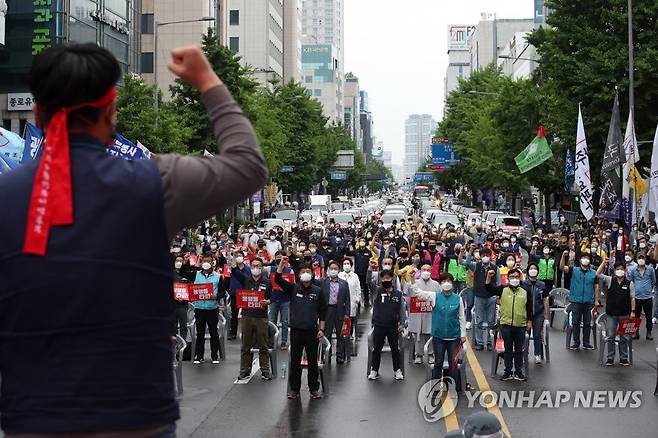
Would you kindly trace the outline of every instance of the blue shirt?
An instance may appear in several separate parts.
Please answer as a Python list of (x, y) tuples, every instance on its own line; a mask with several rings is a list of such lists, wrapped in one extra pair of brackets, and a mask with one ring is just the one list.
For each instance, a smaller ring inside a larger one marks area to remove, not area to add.
[(198, 271), (195, 280), (194, 284), (202, 284), (211, 283), (213, 286), (213, 294), (216, 299), (210, 300), (197, 301), (192, 303), (195, 309), (206, 310), (212, 310), (218, 308), (219, 304), (217, 300), (219, 282), (220, 278), (215, 272), (211, 272), (208, 276), (201, 271)]
[(635, 287), (635, 299), (648, 299), (652, 297), (654, 286), (655, 288), (656, 282), (655, 271), (653, 267), (649, 266), (645, 266), (643, 274), (638, 267), (632, 268), (627, 275), (627, 279), (633, 282)]

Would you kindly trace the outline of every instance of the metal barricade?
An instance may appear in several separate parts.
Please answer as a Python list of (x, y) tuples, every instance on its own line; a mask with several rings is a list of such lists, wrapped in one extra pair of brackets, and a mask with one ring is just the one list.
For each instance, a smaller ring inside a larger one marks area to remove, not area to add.
[[(601, 313), (596, 319), (596, 325), (597, 333), (601, 341), (601, 345), (599, 349), (599, 356), (598, 354), (599, 365), (603, 366), (606, 359), (606, 355), (608, 347), (608, 336), (614, 336), (615, 348), (618, 349), (620, 344), (620, 337), (616, 333), (612, 334), (608, 333), (607, 325), (607, 321), (609, 317), (606, 313)], [(633, 358), (632, 337), (627, 335), (628, 341), (628, 349), (629, 363), (633, 365)]]
[(183, 354), (188, 344), (180, 335), (177, 335), (175, 341), (173, 351), (173, 373), (177, 392), (179, 396), (183, 394), (183, 385), (182, 362)]
[[(268, 332), (269, 330), (268, 348), (267, 348), (270, 361), (271, 370), (271, 374), (273, 378), (277, 378), (278, 366), (278, 353), (279, 349), (277, 347), (280, 343), (280, 331), (277, 326), (277, 325), (270, 321), (268, 321)], [(253, 354), (260, 354), (260, 349), (254, 346), (250, 346), (250, 351), (253, 358)]]
[[(366, 377), (370, 372), (371, 370), (372, 354), (374, 347), (373, 335), (374, 329), (371, 329), (368, 334), (368, 351), (367, 364)], [(404, 337), (401, 333), (398, 336), (398, 342), (399, 346), (401, 370), (404, 374), (405, 370), (405, 356)], [(382, 350), (382, 354), (383, 352), (390, 351), (390, 347), (387, 346), (385, 340), (385, 344)]]
[[(466, 354), (467, 344), (463, 343), (457, 364), (456, 374), (457, 374), (456, 384), (457, 386), (456, 390), (459, 392), (466, 392), (469, 388), (467, 381), (467, 375), (466, 366), (467, 368)], [(432, 337), (424, 345), (423, 353), (424, 361), (426, 365), (426, 381), (429, 381), (433, 379), (433, 371), (436, 363), (431, 365), (429, 363), (429, 349), (432, 342)], [(447, 373), (449, 370), (449, 362), (447, 362), (453, 358), (445, 359), (444, 358), (442, 367), (443, 371)]]
[(544, 357), (546, 363), (550, 363), (550, 346), (549, 337), (550, 327), (550, 323), (547, 319), (544, 322), (543, 332), (544, 331), (543, 335)]

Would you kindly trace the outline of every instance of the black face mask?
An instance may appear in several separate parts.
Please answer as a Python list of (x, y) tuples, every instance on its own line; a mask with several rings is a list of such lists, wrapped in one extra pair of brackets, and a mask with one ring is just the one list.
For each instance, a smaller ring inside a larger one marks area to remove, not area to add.
[(436, 250), (436, 245), (429, 245), (429, 249), (432, 251)]
[(408, 256), (408, 253), (404, 252), (402, 253), (400, 253), (400, 257), (405, 258)]
[(388, 289), (392, 288), (393, 282), (389, 280), (388, 281), (384, 280), (383, 282), (382, 280), (382, 285), (384, 289)]

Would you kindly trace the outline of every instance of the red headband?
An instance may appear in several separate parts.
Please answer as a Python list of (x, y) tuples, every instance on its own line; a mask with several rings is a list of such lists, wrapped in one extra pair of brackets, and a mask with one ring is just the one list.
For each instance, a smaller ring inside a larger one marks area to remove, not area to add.
[(28, 212), (26, 233), (23, 251), (27, 254), (45, 255), (48, 241), (49, 233), (52, 226), (73, 224), (73, 204), (70, 153), (68, 129), (68, 114), (83, 107), (102, 108), (114, 102), (117, 95), (114, 85), (106, 94), (96, 101), (78, 104), (71, 107), (58, 109), (49, 122), (42, 156), (34, 179)]

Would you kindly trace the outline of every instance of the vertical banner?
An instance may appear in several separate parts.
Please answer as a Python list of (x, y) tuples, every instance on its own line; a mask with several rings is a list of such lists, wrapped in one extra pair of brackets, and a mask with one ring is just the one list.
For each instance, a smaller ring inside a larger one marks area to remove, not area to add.
[(577, 137), (575, 163), (575, 179), (580, 192), (580, 208), (583, 215), (589, 220), (594, 216), (593, 194), (588, 153), (588, 149), (581, 108), (579, 104), (579, 111), (577, 129)]

